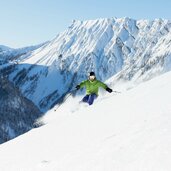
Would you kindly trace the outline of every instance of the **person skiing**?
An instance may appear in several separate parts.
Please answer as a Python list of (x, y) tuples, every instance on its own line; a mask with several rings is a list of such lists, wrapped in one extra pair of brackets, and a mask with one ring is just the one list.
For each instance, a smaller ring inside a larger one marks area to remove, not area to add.
[(98, 96), (98, 91), (99, 87), (101, 87), (110, 93), (113, 91), (113, 90), (108, 87), (107, 85), (100, 81), (96, 79), (95, 73), (94, 72), (90, 72), (89, 75), (89, 76), (88, 80), (86, 80), (82, 82), (78, 85), (76, 87), (77, 91), (78, 90), (81, 88), (86, 87), (86, 94), (84, 98), (83, 96), (82, 102), (85, 102), (89, 104), (90, 105), (92, 105), (94, 101)]

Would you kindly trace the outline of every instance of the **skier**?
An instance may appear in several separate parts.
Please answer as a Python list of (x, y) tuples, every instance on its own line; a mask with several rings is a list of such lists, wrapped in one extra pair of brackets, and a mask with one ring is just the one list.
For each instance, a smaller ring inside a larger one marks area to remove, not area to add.
[(88, 80), (82, 82), (78, 85), (76, 87), (77, 91), (78, 90), (81, 88), (86, 87), (86, 95), (82, 100), (82, 102), (85, 102), (89, 104), (90, 105), (92, 105), (94, 101), (94, 98), (95, 100), (98, 96), (98, 88), (101, 87), (110, 93), (113, 91), (113, 90), (108, 87), (107, 85), (100, 81), (96, 79), (95, 73), (94, 72), (90, 72), (89, 75), (89, 76)]

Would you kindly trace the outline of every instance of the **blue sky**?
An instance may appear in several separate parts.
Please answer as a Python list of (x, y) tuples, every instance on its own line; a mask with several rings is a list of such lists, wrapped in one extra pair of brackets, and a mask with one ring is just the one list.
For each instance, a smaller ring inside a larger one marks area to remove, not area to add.
[(162, 18), (171, 19), (171, 0), (140, 0), (142, 1), (134, 0), (0, 0), (0, 44), (6, 45), (14, 48), (37, 44), (51, 39), (57, 35), (60, 32), (66, 29), (71, 23), (73, 19), (83, 20), (100, 18), (113, 17), (123, 17), (127, 16), (136, 19), (147, 19)]

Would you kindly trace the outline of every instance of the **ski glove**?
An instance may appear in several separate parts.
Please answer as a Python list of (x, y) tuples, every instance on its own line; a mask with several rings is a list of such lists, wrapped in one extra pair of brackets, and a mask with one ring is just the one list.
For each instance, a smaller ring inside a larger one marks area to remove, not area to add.
[(108, 91), (110, 94), (113, 90), (108, 87), (107, 86), (106, 91)]
[(80, 85), (78, 85), (75, 87), (78, 91), (80, 89)]

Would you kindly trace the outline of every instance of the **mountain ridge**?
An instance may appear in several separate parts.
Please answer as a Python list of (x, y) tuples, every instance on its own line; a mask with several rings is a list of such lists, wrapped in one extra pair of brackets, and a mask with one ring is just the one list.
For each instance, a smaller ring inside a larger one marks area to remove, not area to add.
[(147, 20), (136, 20), (126, 17), (124, 18), (109, 18), (93, 20), (79, 21), (73, 21), (71, 25), (64, 31), (60, 33), (53, 39), (41, 47), (27, 54), (17, 58), (17, 65), (15, 65), (15, 69), (9, 73), (9, 80), (19, 87), (24, 96), (25, 96), (31, 100), (38, 106), (40, 110), (45, 111), (49, 110), (56, 103), (71, 89), (82, 80), (87, 79), (87, 73), (93, 70), (96, 74), (98, 79), (105, 81), (112, 77), (116, 77), (113, 79), (114, 85), (121, 81), (125, 81), (134, 80), (139, 82), (150, 79), (163, 73), (171, 70), (171, 44), (169, 43), (171, 40), (170, 36), (171, 32), (171, 21), (163, 19)]

